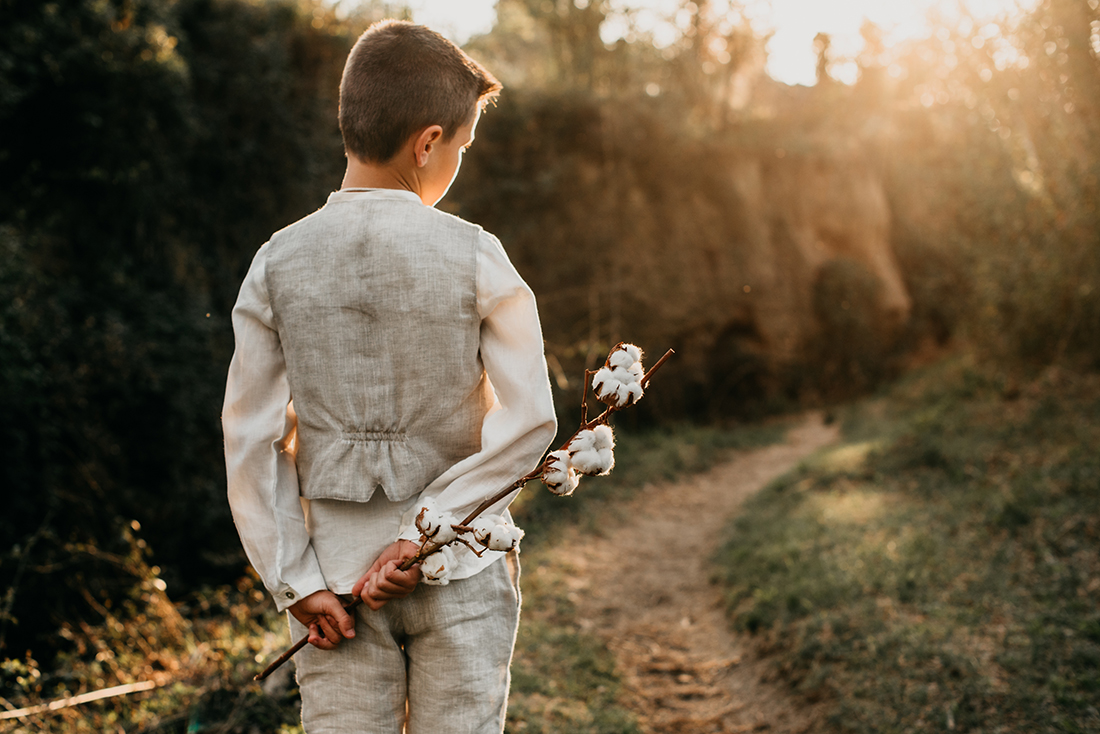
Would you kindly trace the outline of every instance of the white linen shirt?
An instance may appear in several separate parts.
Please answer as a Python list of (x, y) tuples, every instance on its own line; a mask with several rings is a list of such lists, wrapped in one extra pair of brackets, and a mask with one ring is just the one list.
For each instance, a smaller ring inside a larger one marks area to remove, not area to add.
[[(423, 498), (435, 498), (439, 507), (462, 518), (484, 499), (516, 481), (536, 465), (555, 433), (556, 425), (535, 297), (512, 265), (498, 239), (482, 231), (476, 258), (477, 307), (480, 318), (480, 355), (496, 398), (481, 427), (481, 450), (452, 466), (409, 501), (393, 503), (379, 491), (366, 503), (338, 500), (307, 500), (299, 496), (296, 466), (296, 423), (284, 359), (265, 283), (265, 264), (270, 248), (261, 246), (244, 281), (232, 315), (236, 346), (229, 371), (222, 420), (225, 439), (229, 503), (247, 556), (282, 611), (305, 596), (326, 588), (338, 594), (347, 593), (382, 551), (396, 539), (419, 540), (413, 520)], [(503, 554), (489, 551), (481, 559), (458, 543), (453, 580), (473, 576)], [(385, 189), (349, 189), (332, 193), (329, 203), (353, 197), (420, 200), (413, 192)], [(513, 494), (486, 512), (506, 514)]]

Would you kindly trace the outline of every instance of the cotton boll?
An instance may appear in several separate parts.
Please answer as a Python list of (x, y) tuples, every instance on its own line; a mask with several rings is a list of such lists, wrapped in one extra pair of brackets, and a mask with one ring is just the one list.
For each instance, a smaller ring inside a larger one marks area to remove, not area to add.
[(595, 448), (587, 450), (581, 451), (572, 454), (571, 461), (573, 466), (579, 473), (592, 476), (600, 474), (600, 460), (599, 453)]
[(607, 361), (608, 365), (613, 368), (624, 368), (628, 367), (635, 362), (625, 350), (617, 349), (610, 354)]
[(553, 452), (548, 455), (546, 462), (547, 469), (552, 467), (561, 471), (568, 471), (570, 464), (569, 452), (565, 449), (561, 449)]
[(506, 522), (500, 517), (501, 522), (495, 525), (487, 539), (486, 545), (490, 550), (499, 551), (510, 551), (514, 549), (524, 534), (523, 530), (516, 526)]
[(487, 539), (496, 525), (503, 523), (503, 518), (499, 515), (480, 515), (469, 525), (472, 529), (475, 540), (479, 543), (485, 545)]
[(595, 433), (591, 430), (582, 430), (577, 433), (570, 441), (566, 449), (571, 456), (574, 452), (590, 450), (595, 449)]
[(607, 448), (598, 450), (599, 460), (600, 475), (604, 475), (609, 474), (614, 467), (614, 463), (615, 463), (613, 451), (609, 448)]
[(510, 550), (523, 535), (523, 531), (514, 525), (507, 522), (502, 515), (484, 515), (476, 518), (472, 525), (474, 537), (477, 542), (493, 550)]
[(612, 371), (612, 378), (621, 383), (628, 384), (634, 381), (634, 377), (630, 371), (630, 370), (625, 367), (615, 367)]
[(612, 451), (606, 448), (601, 450), (594, 449), (576, 453), (570, 458), (578, 473), (594, 476), (608, 474), (615, 464)]
[(454, 540), (458, 534), (452, 526), (458, 523), (458, 519), (452, 514), (439, 510), (433, 499), (428, 499), (423, 504), (421, 509), (416, 518), (416, 527), (424, 538), (437, 543), (448, 543)]
[(569, 451), (563, 449), (550, 454), (545, 463), (541, 480), (551, 492), (563, 496), (569, 495), (578, 487), (579, 479), (570, 461)]
[(596, 391), (596, 396), (598, 400), (612, 406), (619, 407), (623, 404), (619, 396), (623, 393), (624, 387), (620, 382), (614, 380), (610, 380), (602, 384), (600, 389)]
[(577, 474), (574, 470), (555, 476), (548, 476), (544, 478), (544, 482), (550, 491), (560, 496), (568, 496), (572, 494), (579, 485), (579, 478)]
[(593, 429), (594, 443), (595, 449), (610, 449), (614, 448), (614, 437), (612, 429), (607, 425), (598, 425)]
[(424, 559), (420, 563), (423, 582), (430, 585), (447, 585), (456, 564), (454, 552), (450, 546), (444, 546)]
[(593, 379), (592, 386), (593, 390), (599, 395), (602, 390), (606, 388), (609, 383), (614, 381), (611, 369), (607, 367), (601, 367), (596, 373)]
[(510, 523), (502, 515), (480, 515), (471, 524), (474, 537), (477, 542), (491, 550), (504, 551), (512, 550), (518, 543), (524, 534), (523, 530)]
[(618, 368), (610, 369), (605, 367), (598, 371), (593, 381), (594, 392), (598, 400), (614, 407), (622, 407), (628, 404), (630, 392), (629, 386), (634, 380), (630, 371), (624, 368)]

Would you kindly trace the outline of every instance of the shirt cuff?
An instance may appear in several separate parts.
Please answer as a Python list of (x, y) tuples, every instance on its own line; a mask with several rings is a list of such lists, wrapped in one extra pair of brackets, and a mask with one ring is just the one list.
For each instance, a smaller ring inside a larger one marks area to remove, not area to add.
[(277, 608), (280, 613), (284, 612), (295, 603), (315, 592), (328, 589), (323, 579), (309, 579), (294, 586), (284, 585), (276, 589), (270, 589)]

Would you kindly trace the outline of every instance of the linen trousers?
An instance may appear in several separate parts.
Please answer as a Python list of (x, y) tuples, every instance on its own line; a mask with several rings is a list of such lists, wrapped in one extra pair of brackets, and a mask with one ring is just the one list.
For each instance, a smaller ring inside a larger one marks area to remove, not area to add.
[[(355, 638), (343, 640), (335, 650), (325, 651), (308, 645), (295, 656), (296, 672), (302, 700), (302, 720), (306, 734), (495, 734), (503, 731), (510, 676), (509, 668), (518, 626), (520, 603), (518, 552), (513, 551), (474, 576), (437, 587), (420, 583), (409, 597), (388, 601), (378, 612), (361, 605), (355, 609)], [(308, 630), (289, 614), (292, 639), (304, 636)]]

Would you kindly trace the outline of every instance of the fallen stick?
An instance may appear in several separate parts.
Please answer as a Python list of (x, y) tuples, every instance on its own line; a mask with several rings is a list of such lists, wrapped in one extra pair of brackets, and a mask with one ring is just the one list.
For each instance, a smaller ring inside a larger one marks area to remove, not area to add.
[(151, 690), (159, 686), (155, 681), (142, 681), (99, 690), (47, 703), (24, 708), (0, 712), (0, 720), (6, 720), (16, 718), (21, 718), (31, 715), (56, 711), (78, 705), (108, 698), (126, 695), (132, 693)]

